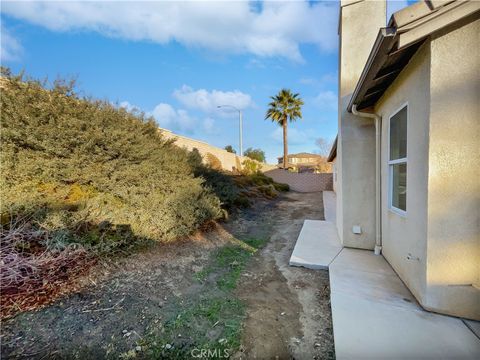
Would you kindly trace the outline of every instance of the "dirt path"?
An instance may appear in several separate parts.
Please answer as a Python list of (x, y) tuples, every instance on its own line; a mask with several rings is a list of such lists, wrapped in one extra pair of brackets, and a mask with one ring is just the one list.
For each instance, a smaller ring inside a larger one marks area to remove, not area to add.
[(321, 193), (302, 194), (291, 192), (278, 202), (275, 211), (274, 231), (266, 247), (256, 256), (240, 284), (238, 291), (239, 297), (247, 302), (248, 310), (243, 337), (243, 345), (244, 353), (239, 355), (240, 358), (250, 359), (254, 358), (265, 359), (334, 359), (333, 334), (330, 309), (328, 271), (316, 271), (288, 266), (288, 261), (303, 223), (304, 219), (323, 219), (323, 207)]
[[(220, 299), (225, 295), (208, 281), (200, 282), (197, 275), (208, 267), (215, 249), (219, 249), (234, 237), (240, 239), (269, 239), (267, 245), (247, 262), (234, 295), (246, 303), (241, 350), (233, 356), (246, 359), (255, 358), (303, 359), (334, 358), (327, 272), (288, 267), (288, 260), (304, 219), (323, 219), (321, 194), (301, 194), (291, 192), (272, 202), (258, 202), (255, 207), (239, 214), (220, 229), (184, 242), (160, 246), (118, 261), (113, 265), (96, 269), (95, 276), (85, 280), (89, 285), (81, 292), (35, 312), (24, 313), (3, 322), (1, 332), (1, 358), (65, 359), (134, 358), (167, 357), (163, 351), (154, 356), (144, 349), (162, 342), (173, 320), (176, 327), (183, 315), (206, 299)], [(196, 326), (210, 338), (216, 339), (221, 327), (215, 323), (206, 330), (201, 327), (203, 323), (197, 321)], [(177, 333), (189, 347), (194, 336)], [(218, 316), (229, 313), (228, 308)], [(184, 329), (192, 328), (187, 322)]]

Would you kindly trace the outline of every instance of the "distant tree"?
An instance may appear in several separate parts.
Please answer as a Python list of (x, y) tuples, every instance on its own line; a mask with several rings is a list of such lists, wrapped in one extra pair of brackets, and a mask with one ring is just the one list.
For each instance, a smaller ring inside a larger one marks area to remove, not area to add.
[(265, 153), (263, 150), (259, 149), (258, 149), (249, 148), (244, 151), (244, 156), (246, 156), (250, 158), (251, 159), (256, 160), (260, 162), (265, 162), (266, 158), (265, 157)]
[(234, 148), (230, 145), (226, 145), (224, 149), (228, 152), (235, 154), (236, 154), (236, 152)]
[(328, 157), (329, 154), (332, 147), (333, 143), (332, 141), (326, 138), (320, 137), (315, 140), (315, 143), (318, 148), (317, 153), (322, 156), (327, 157)]
[(269, 103), (269, 107), (266, 113), (265, 119), (269, 119), (273, 122), (278, 123), (283, 129), (283, 168), (287, 168), (288, 158), (287, 129), (287, 125), (288, 121), (292, 122), (302, 118), (301, 108), (304, 103), (298, 93), (293, 93), (288, 89), (283, 89), (276, 95), (271, 97), (272, 101)]

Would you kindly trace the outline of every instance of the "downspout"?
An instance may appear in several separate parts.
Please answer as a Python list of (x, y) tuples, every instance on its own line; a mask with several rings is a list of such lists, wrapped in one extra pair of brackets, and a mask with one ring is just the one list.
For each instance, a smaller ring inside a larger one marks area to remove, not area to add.
[(376, 140), (376, 148), (375, 183), (376, 211), (375, 209), (376, 217), (376, 243), (374, 251), (375, 255), (380, 255), (382, 248), (381, 218), (381, 149), (381, 117), (374, 113), (361, 112), (357, 111), (357, 105), (354, 104), (352, 107), (352, 113), (357, 116), (366, 118), (370, 118), (374, 119), (375, 124)]

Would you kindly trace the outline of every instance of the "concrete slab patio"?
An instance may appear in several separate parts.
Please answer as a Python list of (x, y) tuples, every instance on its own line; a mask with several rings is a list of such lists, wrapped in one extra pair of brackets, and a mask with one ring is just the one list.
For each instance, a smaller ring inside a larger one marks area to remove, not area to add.
[(324, 191), (322, 195), (323, 199), (325, 221), (315, 220), (305, 220), (300, 234), (289, 262), (290, 266), (300, 266), (312, 269), (328, 269), (329, 265), (338, 254), (342, 248), (339, 242), (335, 225), (336, 213), (336, 202), (335, 193), (331, 191)]
[(337, 359), (480, 359), (480, 340), (465, 324), (461, 319), (432, 313), (423, 310), (406, 287), (383, 257), (374, 255), (371, 251), (352, 249), (343, 249), (329, 268), (334, 336), (336, 355)]
[(336, 196), (335, 192), (331, 191), (323, 191), (322, 197), (323, 195), (324, 213), (325, 221), (328, 221), (333, 223), (334, 225), (336, 222)]
[(330, 264), (342, 249), (338, 239), (337, 232), (334, 224), (328, 221), (312, 220), (305, 220), (299, 236), (296, 243), (291, 257), (289, 263), (292, 266), (300, 266), (312, 269), (327, 269)]
[(325, 218), (330, 221), (305, 220), (290, 260), (290, 265), (307, 267), (313, 269), (329, 269), (331, 295), (331, 303), (336, 359), (480, 359), (480, 339), (474, 332), (479, 330), (479, 323), (433, 313), (423, 310), (405, 285), (384, 258), (366, 250), (342, 248), (339, 242), (335, 225), (335, 194), (331, 192), (324, 192)]

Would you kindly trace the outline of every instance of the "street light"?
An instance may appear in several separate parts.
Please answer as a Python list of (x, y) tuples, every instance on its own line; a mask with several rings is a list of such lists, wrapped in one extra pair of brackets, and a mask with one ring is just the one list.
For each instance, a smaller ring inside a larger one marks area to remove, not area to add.
[(239, 155), (242, 156), (243, 156), (243, 148), (242, 129), (242, 110), (241, 110), (236, 107), (232, 105), (218, 105), (217, 108), (225, 108), (227, 107), (232, 108), (238, 112), (239, 114), (239, 145), (240, 151)]

